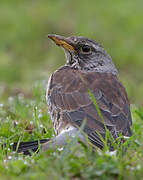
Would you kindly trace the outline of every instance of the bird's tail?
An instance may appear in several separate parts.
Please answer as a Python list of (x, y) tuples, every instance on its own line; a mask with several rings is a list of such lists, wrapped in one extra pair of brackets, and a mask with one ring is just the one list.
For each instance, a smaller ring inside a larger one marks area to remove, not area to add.
[(15, 152), (19, 153), (23, 152), (24, 155), (31, 155), (31, 152), (36, 152), (40, 151), (38, 150), (41, 144), (42, 144), (49, 141), (49, 139), (44, 139), (40, 140), (36, 140), (27, 142), (13, 143), (11, 147), (9, 147), (13, 150), (11, 151), (17, 151)]

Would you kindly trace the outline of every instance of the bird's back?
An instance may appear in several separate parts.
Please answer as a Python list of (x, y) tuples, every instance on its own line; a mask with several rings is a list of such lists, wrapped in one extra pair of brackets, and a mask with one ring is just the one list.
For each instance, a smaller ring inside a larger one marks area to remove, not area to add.
[[(120, 132), (121, 133), (126, 136), (131, 136), (130, 127), (132, 123), (130, 111), (130, 107), (127, 95), (125, 89), (122, 85), (117, 76), (111, 73), (87, 72), (80, 70), (74, 69), (69, 66), (63, 66), (58, 70), (51, 76), (47, 90), (47, 99), (49, 111), (54, 125), (54, 128), (57, 134), (61, 133), (65, 129), (71, 127), (69, 126), (80, 127), (85, 119), (86, 123), (84, 129), (88, 136), (90, 141), (95, 145), (101, 148), (104, 147), (103, 143), (99, 137), (99, 132), (105, 138), (105, 124), (111, 133), (115, 140)], [(98, 113), (92, 99), (89, 94), (89, 89), (93, 94), (96, 100), (103, 118), (104, 122), (103, 122)]]

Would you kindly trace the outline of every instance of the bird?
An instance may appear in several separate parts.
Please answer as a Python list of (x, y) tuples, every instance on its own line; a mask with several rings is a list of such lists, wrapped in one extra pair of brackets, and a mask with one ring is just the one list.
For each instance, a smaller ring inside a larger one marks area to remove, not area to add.
[[(104, 149), (105, 145), (104, 139), (108, 130), (114, 142), (118, 140), (121, 134), (125, 137), (129, 137), (132, 136), (131, 125), (132, 127), (132, 119), (130, 109), (130, 104), (127, 93), (118, 76), (118, 71), (115, 66), (110, 55), (105, 51), (101, 44), (94, 40), (92, 40), (86, 37), (78, 36), (65, 37), (63, 36), (52, 34), (47, 35), (57, 46), (61, 47), (64, 51), (66, 59), (66, 64), (61, 67), (50, 76), (47, 87), (46, 98), (49, 112), (56, 135), (56, 137), (51, 140), (47, 139), (40, 142), (40, 147), (43, 151), (48, 149), (50, 146), (50, 142), (52, 142), (52, 147), (56, 147), (56, 145), (67, 145), (67, 140), (66, 135), (73, 136), (78, 132), (84, 122), (83, 131), (88, 138), (89, 142), (96, 148)], [(29, 154), (30, 149), (36, 151), (38, 147), (38, 141), (33, 141), (31, 142), (23, 142), (19, 144), (18, 152), (25, 152), (25, 154)], [(115, 150), (110, 139), (108, 139), (109, 150)], [(86, 139), (84, 135), (80, 133), (79, 137), (84, 143)], [(13, 146), (13, 150), (16, 150), (17, 142)]]

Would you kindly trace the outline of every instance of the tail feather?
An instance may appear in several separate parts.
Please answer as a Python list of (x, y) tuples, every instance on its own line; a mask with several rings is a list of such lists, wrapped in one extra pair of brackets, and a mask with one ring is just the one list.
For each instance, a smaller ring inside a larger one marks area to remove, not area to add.
[(19, 153), (23, 152), (24, 155), (31, 155), (31, 152), (38, 152), (39, 144), (42, 144), (49, 141), (49, 139), (41, 139), (43, 140), (38, 140), (27, 142), (13, 143), (12, 147), (11, 147), (13, 151), (17, 151)]

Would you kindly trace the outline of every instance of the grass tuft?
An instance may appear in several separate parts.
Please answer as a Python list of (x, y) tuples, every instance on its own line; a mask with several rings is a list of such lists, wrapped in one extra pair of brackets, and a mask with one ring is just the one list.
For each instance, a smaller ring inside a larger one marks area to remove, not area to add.
[[(65, 179), (111, 179), (142, 179), (143, 173), (143, 132), (142, 130), (143, 126), (143, 122), (142, 118), (143, 114), (143, 109), (133, 106), (131, 108), (133, 119), (133, 123), (134, 125), (132, 129), (134, 135), (127, 141), (125, 145), (120, 147), (116, 153), (111, 153), (108, 151), (102, 151), (98, 149), (94, 152), (90, 146), (89, 147), (85, 146), (81, 143), (78, 145), (76, 145), (76, 141), (69, 141), (69, 142), (65, 149), (57, 149), (55, 153), (51, 148), (47, 152), (42, 152), (39, 154), (34, 154), (30, 157), (25, 157), (21, 154), (14, 153), (13, 155), (9, 150), (8, 146), (13, 142), (34, 140), (44, 138), (50, 138), (54, 136), (54, 133), (51, 121), (47, 112), (47, 107), (46, 102), (39, 99), (39, 96), (45, 96), (45, 90), (41, 91), (41, 86), (35, 86), (36, 90), (36, 95), (32, 94), (33, 98), (28, 98), (28, 99), (21, 95), (17, 97), (13, 96), (9, 101), (3, 103), (3, 104), (0, 108), (0, 135), (1, 143), (6, 143), (7, 147), (8, 155), (0, 148), (0, 173), (1, 179), (39, 179), (37, 178), (46, 179)], [(124, 147), (128, 146), (130, 144), (129, 148), (124, 152)]]

